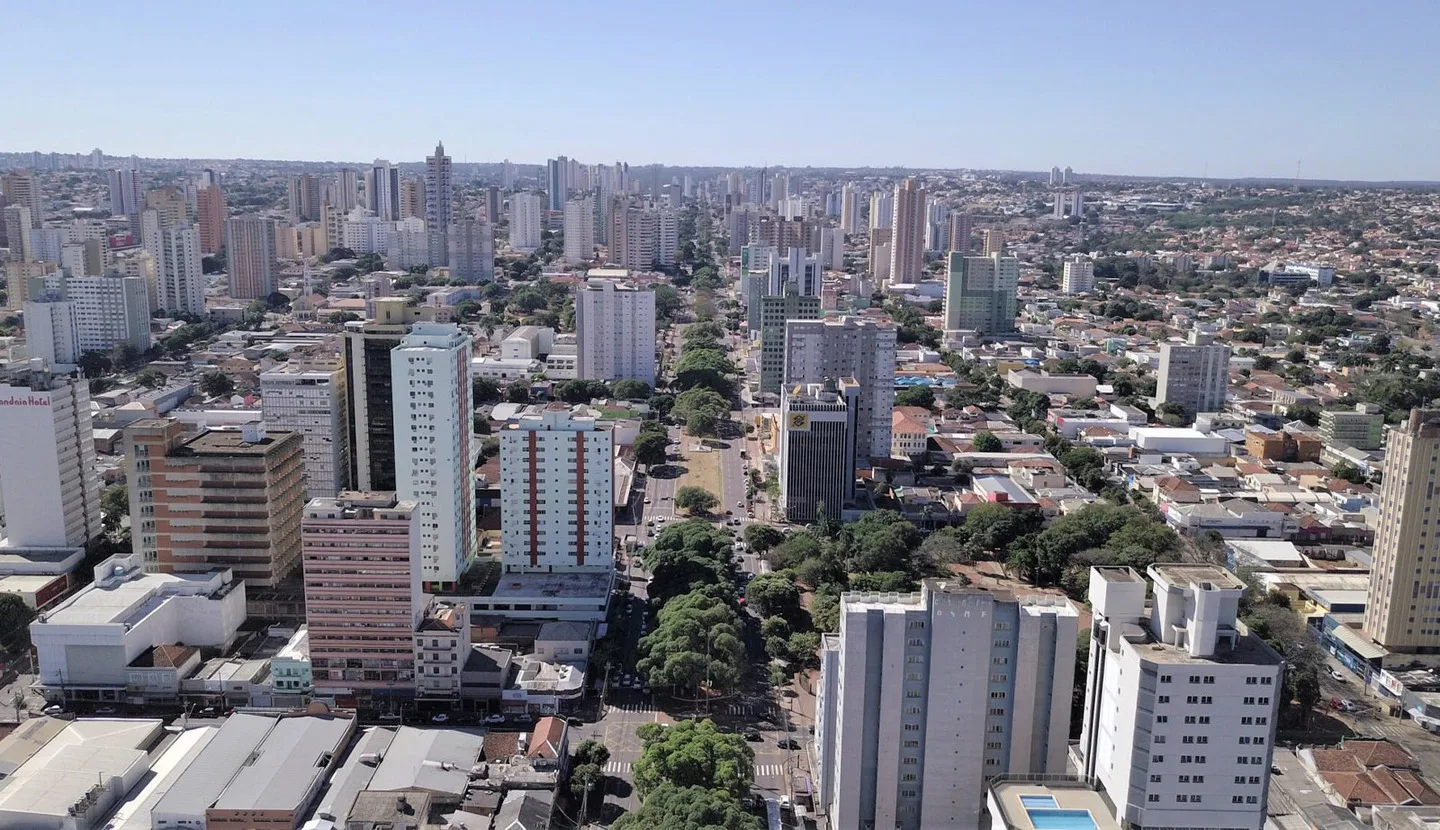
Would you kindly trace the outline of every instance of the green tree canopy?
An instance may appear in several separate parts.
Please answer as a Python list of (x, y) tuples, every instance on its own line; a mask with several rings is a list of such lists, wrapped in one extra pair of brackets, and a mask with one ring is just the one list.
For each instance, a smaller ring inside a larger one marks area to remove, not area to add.
[(1004, 451), (1004, 446), (1002, 441), (994, 433), (984, 430), (974, 433), (971, 444), (976, 452), (991, 453), (998, 453)]
[(502, 391), (498, 384), (488, 378), (477, 377), (472, 380), (472, 403), (477, 406), (485, 404), (498, 403), (501, 399)]
[(621, 816), (613, 826), (614, 830), (763, 830), (760, 820), (747, 812), (743, 803), (736, 797), (699, 786), (680, 788), (666, 782), (653, 789), (642, 803), (639, 809)]
[(676, 492), (674, 498), (675, 506), (692, 514), (701, 514), (708, 513), (719, 506), (719, 499), (712, 493), (701, 487), (693, 485), (689, 485), (679, 488)]
[(651, 393), (650, 385), (642, 381), (630, 379), (624, 379), (615, 382), (611, 387), (612, 393), (616, 398), (629, 401), (638, 400), (643, 400), (649, 397)]
[(235, 386), (232, 380), (223, 373), (216, 371), (205, 374), (200, 381), (200, 391), (208, 397), (227, 397), (234, 394)]
[(733, 391), (733, 383), (729, 377), (736, 373), (737, 369), (724, 352), (718, 349), (701, 348), (684, 353), (675, 365), (675, 387), (682, 390), (704, 387), (714, 391), (727, 400)]
[(612, 395), (610, 388), (604, 381), (589, 379), (574, 379), (564, 381), (555, 385), (554, 390), (554, 395), (564, 402), (573, 404), (588, 403), (592, 400), (608, 398)]
[(747, 664), (740, 623), (730, 603), (704, 590), (695, 590), (666, 600), (657, 616), (657, 627), (639, 641), (640, 657), (635, 668), (654, 686), (700, 694), (705, 690), (730, 690), (738, 687)]
[[(634, 766), (634, 783), (642, 798), (648, 802), (660, 787), (667, 784), (677, 787), (698, 787), (738, 799), (747, 797), (754, 780), (754, 751), (740, 734), (720, 732), (713, 722), (708, 720), (682, 720), (666, 728), (656, 724), (644, 724), (636, 731), (642, 742), (642, 754)], [(657, 824), (644, 827), (661, 827)]]
[(743, 538), (745, 543), (753, 553), (762, 554), (784, 541), (784, 535), (773, 527), (764, 524), (752, 523), (745, 528)]
[(929, 408), (935, 403), (935, 396), (930, 386), (926, 385), (908, 387), (895, 395), (894, 406), (909, 406)]
[(796, 617), (800, 609), (800, 598), (799, 591), (790, 575), (784, 572), (772, 572), (755, 576), (746, 587), (747, 606), (763, 617), (778, 616), (788, 618)]
[(665, 464), (667, 460), (668, 437), (662, 432), (643, 432), (637, 438), (633, 445), (634, 456), (637, 463), (651, 467)]

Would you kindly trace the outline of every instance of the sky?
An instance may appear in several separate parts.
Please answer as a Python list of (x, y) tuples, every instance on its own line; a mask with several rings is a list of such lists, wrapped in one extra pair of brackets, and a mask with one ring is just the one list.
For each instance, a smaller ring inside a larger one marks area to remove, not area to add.
[(1440, 72), (1433, 56), (1440, 6), (1435, 0), (1391, 0), (1364, 6), (1338, 0), (1256, 0), (976, 3), (965, 0), (783, 0), (548, 2), (333, 0), (103, 3), (90, 0), (0, 0), (0, 26), (15, 34), (0, 53), (0, 76), (9, 79), (0, 111), (0, 151), (89, 152), (156, 157), (419, 161), (441, 140), (455, 160), (536, 163), (561, 153), (588, 163), (742, 166), (890, 166), (1038, 170), (1069, 166), (1082, 173), (1232, 177), (1440, 180)]

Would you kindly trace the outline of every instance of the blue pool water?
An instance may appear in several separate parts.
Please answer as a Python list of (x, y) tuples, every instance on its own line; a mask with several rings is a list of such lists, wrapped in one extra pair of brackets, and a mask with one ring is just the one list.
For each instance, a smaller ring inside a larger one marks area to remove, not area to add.
[(1088, 810), (1027, 809), (1028, 816), (1035, 830), (1097, 830), (1097, 826)]
[(1054, 797), (1049, 795), (1020, 795), (1019, 799), (1023, 807), (1028, 811), (1034, 809), (1056, 809), (1058, 805)]

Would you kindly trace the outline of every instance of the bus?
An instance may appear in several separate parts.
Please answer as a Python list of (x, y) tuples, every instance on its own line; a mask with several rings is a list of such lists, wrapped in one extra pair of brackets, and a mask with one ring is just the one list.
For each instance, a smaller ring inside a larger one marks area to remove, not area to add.
[(778, 800), (774, 798), (765, 798), (767, 818), (767, 830), (783, 830), (783, 823), (781, 806)]

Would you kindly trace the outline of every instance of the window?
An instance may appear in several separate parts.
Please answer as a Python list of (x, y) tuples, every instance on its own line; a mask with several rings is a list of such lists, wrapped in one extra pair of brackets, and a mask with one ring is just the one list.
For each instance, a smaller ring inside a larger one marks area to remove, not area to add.
[(1200, 803), (1202, 799), (1200, 795), (1196, 794), (1192, 794), (1188, 796), (1189, 803)]
[(906, 756), (902, 758), (902, 764), (909, 765), (913, 765), (918, 764), (918, 757), (910, 756)]
[(1232, 797), (1232, 804), (1244, 804), (1244, 796), (1236, 795)]
[(1157, 744), (1162, 744), (1166, 742), (1166, 735), (1154, 735), (1153, 742)]
[(1203, 677), (1203, 684), (1215, 684), (1215, 677), (1208, 675)]
[(908, 642), (909, 646), (916, 647), (922, 647), (926, 644), (923, 638), (911, 638)]
[(1201, 680), (1200, 676), (1189, 676), (1187, 681), (1191, 684), (1200, 684)]
[(1165, 759), (1165, 755), (1152, 755), (1152, 763), (1162, 763)]
[(1245, 796), (1245, 800), (1247, 804), (1258, 804), (1258, 796)]
[(1187, 696), (1186, 701), (1187, 705), (1198, 705), (1199, 701), (1199, 696)]
[(1273, 685), (1273, 677), (1267, 676), (1261, 678), (1261, 685)]
[(1261, 697), (1256, 699), (1259, 705), (1269, 705), (1271, 701), (1269, 697)]
[(918, 748), (921, 743), (917, 740), (906, 740), (902, 743), (904, 748)]
[(1158, 794), (1151, 793), (1147, 795), (1147, 802), (1157, 802), (1161, 799)]
[(902, 775), (902, 781), (913, 781), (917, 780), (917, 775), (914, 773), (906, 773)]
[(1162, 776), (1158, 774), (1152, 774), (1148, 777), (1151, 783), (1160, 783), (1162, 780)]
[(1254, 705), (1255, 701), (1255, 697), (1246, 697), (1242, 700), (1244, 705)]
[(1183, 803), (1187, 801), (1187, 796), (1184, 794), (1176, 794), (1175, 799), (1178, 802)]
[(1178, 783), (1191, 783), (1191, 776), (1189, 775), (1182, 774), (1178, 776)]
[(1168, 715), (1160, 715), (1155, 717), (1155, 723), (1168, 723)]
[(919, 731), (921, 728), (920, 724), (906, 723), (903, 727), (904, 731)]
[(1157, 697), (1157, 703), (1162, 704), (1170, 704), (1170, 697), (1167, 695), (1161, 695)]
[(1213, 703), (1212, 697), (1208, 696), (1202, 696), (1200, 701), (1202, 705), (1208, 705)]
[(1159, 683), (1171, 683), (1172, 679), (1171, 675), (1159, 675)]
[(1238, 738), (1238, 743), (1242, 745), (1247, 745), (1251, 743), (1251, 740), (1249, 736), (1242, 736)]

